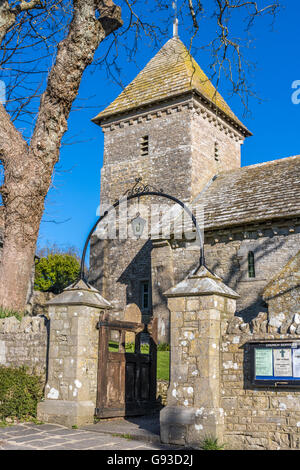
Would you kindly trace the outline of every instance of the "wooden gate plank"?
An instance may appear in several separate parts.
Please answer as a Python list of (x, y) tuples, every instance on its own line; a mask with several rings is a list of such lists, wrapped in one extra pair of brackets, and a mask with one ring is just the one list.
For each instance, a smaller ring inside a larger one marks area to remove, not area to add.
[[(108, 417), (142, 415), (153, 409), (156, 404), (156, 365), (157, 343), (157, 319), (151, 323), (149, 333), (149, 354), (144, 354), (140, 352), (141, 338), (141, 332), (147, 333), (145, 325), (141, 323), (129, 322), (125, 322), (114, 320), (110, 321), (108, 313), (99, 322), (99, 354), (97, 400), (96, 415), (101, 418)], [(109, 352), (109, 345), (110, 335), (112, 330), (120, 330), (119, 352)], [(125, 351), (125, 331), (130, 331), (135, 333), (135, 353), (129, 353)]]

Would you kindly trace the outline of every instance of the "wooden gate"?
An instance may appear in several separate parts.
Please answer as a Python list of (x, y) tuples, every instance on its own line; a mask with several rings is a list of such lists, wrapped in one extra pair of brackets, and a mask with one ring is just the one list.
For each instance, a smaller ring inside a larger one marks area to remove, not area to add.
[[(110, 319), (106, 313), (98, 323), (99, 332), (98, 388), (97, 393), (96, 416), (100, 418), (141, 415), (145, 414), (156, 405), (156, 375), (157, 353), (157, 319), (152, 320), (150, 324), (137, 323)], [(135, 339), (131, 347), (134, 352), (128, 352), (125, 343), (126, 332), (132, 332)], [(112, 332), (119, 332), (119, 341), (112, 341)], [(149, 346), (144, 345), (142, 339), (148, 338)], [(115, 348), (116, 352), (111, 351)]]

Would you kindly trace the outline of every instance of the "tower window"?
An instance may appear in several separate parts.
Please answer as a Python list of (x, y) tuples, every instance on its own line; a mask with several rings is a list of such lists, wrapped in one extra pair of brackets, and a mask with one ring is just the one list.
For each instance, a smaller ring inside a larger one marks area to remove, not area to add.
[(145, 281), (141, 282), (141, 307), (142, 311), (148, 311), (150, 307), (150, 290), (149, 281)]
[(149, 153), (149, 136), (147, 135), (141, 138), (140, 147), (141, 156), (147, 156)]
[(255, 260), (253, 251), (250, 251), (248, 254), (248, 277), (251, 278), (255, 278)]

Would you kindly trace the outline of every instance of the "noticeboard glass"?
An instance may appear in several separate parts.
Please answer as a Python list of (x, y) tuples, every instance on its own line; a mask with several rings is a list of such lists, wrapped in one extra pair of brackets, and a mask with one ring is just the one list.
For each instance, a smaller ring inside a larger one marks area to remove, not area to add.
[(300, 342), (274, 342), (268, 343), (250, 343), (252, 358), (253, 383), (259, 385), (272, 385), (276, 386), (285, 385), (300, 386)]

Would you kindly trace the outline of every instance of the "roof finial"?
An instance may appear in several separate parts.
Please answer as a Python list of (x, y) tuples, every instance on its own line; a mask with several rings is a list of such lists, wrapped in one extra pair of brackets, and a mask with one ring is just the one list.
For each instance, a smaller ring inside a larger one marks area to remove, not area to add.
[(173, 37), (178, 37), (178, 21), (177, 4), (177, 0), (175, 0), (172, 2), (172, 6), (175, 12), (174, 16), (173, 27)]

